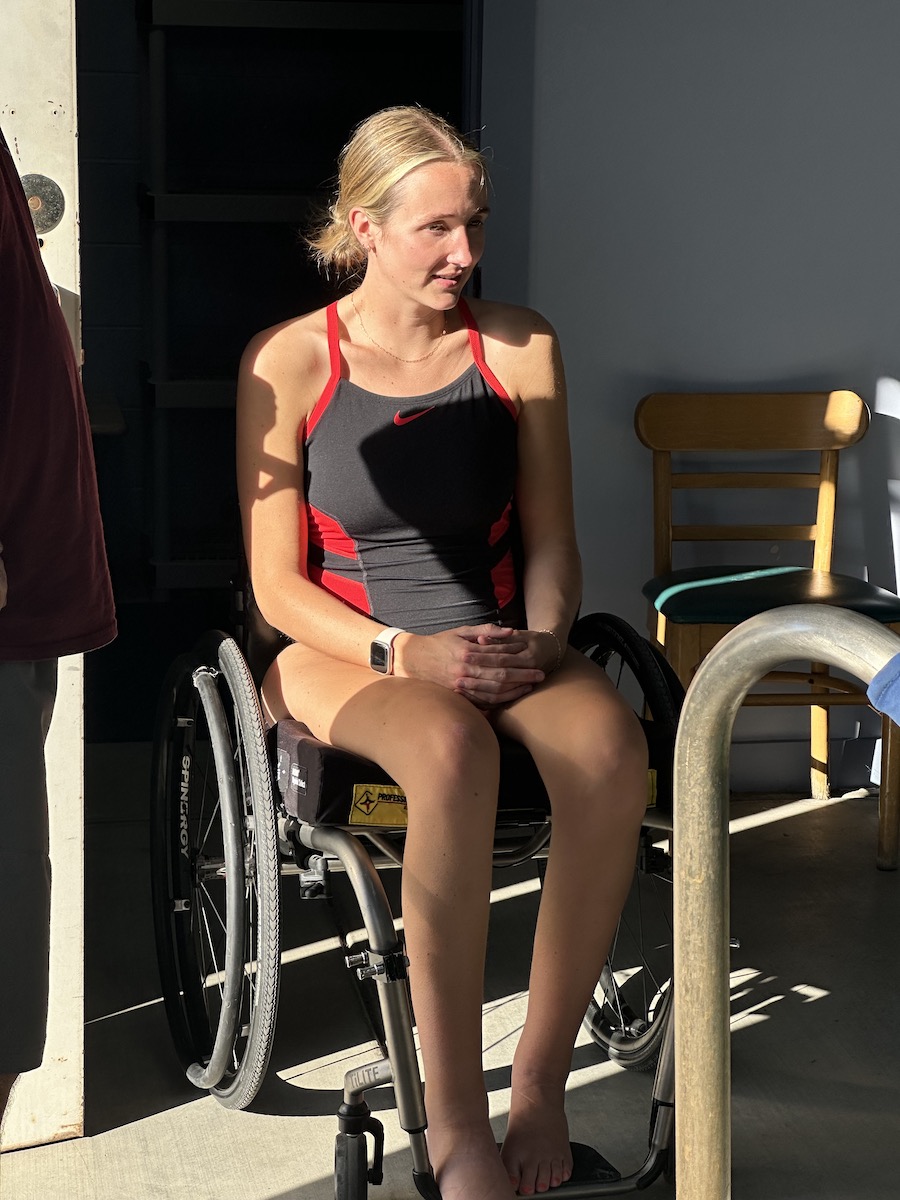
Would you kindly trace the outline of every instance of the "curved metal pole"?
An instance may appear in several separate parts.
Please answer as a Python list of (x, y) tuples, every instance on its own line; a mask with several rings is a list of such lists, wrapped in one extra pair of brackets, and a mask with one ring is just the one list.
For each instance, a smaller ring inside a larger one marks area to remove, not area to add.
[(728, 816), (730, 742), (734, 720), (746, 693), (765, 674), (788, 659), (807, 659), (842, 668), (866, 683), (900, 651), (900, 639), (886, 627), (858, 614), (825, 605), (796, 605), (755, 616), (727, 634), (702, 663), (688, 691), (676, 743), (674, 779), (674, 819), (677, 841), (674, 887), (674, 967), (676, 1056), (677, 1172), (679, 1200), (727, 1200), (731, 1195)]

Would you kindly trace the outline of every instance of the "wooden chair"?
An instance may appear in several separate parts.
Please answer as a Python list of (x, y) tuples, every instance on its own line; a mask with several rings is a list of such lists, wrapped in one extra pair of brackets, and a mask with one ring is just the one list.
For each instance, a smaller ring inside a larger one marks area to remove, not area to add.
[[(642, 590), (653, 605), (654, 636), (685, 685), (703, 658), (728, 629), (759, 612), (787, 604), (817, 602), (845, 607), (892, 626), (900, 620), (900, 598), (865, 581), (831, 572), (839, 451), (863, 438), (870, 418), (864, 402), (851, 391), (803, 393), (653, 393), (638, 404), (634, 420), (639, 439), (653, 451), (654, 523), (654, 577)], [(811, 664), (810, 671), (774, 671), (765, 681), (793, 690), (750, 692), (746, 704), (805, 705), (811, 708), (811, 788), (813, 798), (828, 798), (829, 708), (836, 704), (866, 704), (864, 688), (831, 674), (824, 664)], [(884, 717), (877, 862), (880, 869), (896, 869), (900, 847), (900, 732)], [(695, 556), (709, 558), (708, 543), (803, 543), (807, 565), (743, 561), (674, 567), (673, 544), (695, 543)], [(721, 503), (723, 490), (742, 489), (740, 518), (774, 488), (780, 493), (780, 506), (803, 504), (809, 509), (791, 524), (771, 522), (771, 497), (762, 523), (714, 523), (708, 514), (716, 492)], [(689, 521), (691, 504), (697, 520)]]

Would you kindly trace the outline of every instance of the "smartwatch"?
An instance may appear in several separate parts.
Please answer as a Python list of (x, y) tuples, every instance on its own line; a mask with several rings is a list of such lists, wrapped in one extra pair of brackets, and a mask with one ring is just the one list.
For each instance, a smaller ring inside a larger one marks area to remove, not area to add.
[(370, 667), (378, 673), (388, 675), (393, 674), (394, 659), (393, 646), (394, 639), (405, 630), (399, 628), (392, 627), (384, 630), (370, 643), (369, 662)]

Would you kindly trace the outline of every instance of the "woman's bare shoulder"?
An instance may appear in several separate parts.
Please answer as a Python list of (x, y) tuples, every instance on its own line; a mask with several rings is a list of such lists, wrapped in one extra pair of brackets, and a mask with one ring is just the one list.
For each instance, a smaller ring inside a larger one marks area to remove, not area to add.
[(248, 344), (242, 356), (238, 386), (238, 407), (245, 410), (260, 402), (268, 412), (274, 396), (276, 415), (292, 428), (304, 420), (313, 409), (331, 374), (328, 344), (326, 309), (320, 309), (268, 328), (255, 335)]
[(324, 368), (326, 379), (329, 371), (326, 314), (325, 308), (288, 320), (260, 331), (250, 341), (244, 351), (241, 363), (241, 374), (259, 378), (272, 384), (303, 380), (318, 375), (318, 368)]
[(541, 313), (529, 307), (503, 302), (471, 299), (467, 302), (483, 336), (521, 346), (528, 343), (532, 337), (548, 336), (555, 337), (553, 327)]
[(471, 302), (472, 313), (481, 331), (487, 361), (515, 402), (524, 403), (534, 394), (542, 396), (559, 391), (562, 385), (562, 371), (557, 337), (551, 324), (538, 311), (523, 306), (478, 300)]

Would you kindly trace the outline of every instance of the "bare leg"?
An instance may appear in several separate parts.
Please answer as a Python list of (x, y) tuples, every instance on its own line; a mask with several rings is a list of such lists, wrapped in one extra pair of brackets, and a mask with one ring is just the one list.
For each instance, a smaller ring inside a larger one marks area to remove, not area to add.
[(443, 1200), (511, 1200), (513, 1189), (498, 1153), (489, 1121), (482, 1065), (482, 1013), (484, 965), (499, 766), (497, 739), (484, 716), (465, 699), (427, 683), (393, 677), (374, 680), (370, 672), (325, 658), (301, 647), (292, 647), (282, 654), (263, 687), (269, 712), (277, 718), (286, 711), (299, 714), (318, 737), (379, 762), (404, 789), (410, 803), (403, 872), (403, 910), (412, 992), (426, 1077), (429, 1153)]
[(572, 1171), (564, 1108), (565, 1087), (575, 1038), (603, 964), (633, 874), (637, 837), (646, 803), (646, 743), (638, 722), (595, 666), (570, 650), (563, 668), (542, 687), (501, 713), (497, 727), (529, 746), (551, 796), (553, 833), (534, 944), (527, 1016), (514, 1058), (509, 1126), (501, 1155), (514, 1185), (524, 1196), (560, 1185)]
[(0, 1126), (2, 1126), (2, 1122), (12, 1089), (18, 1077), (16, 1074), (0, 1074)]

